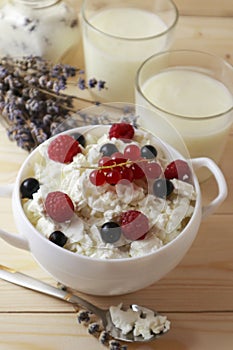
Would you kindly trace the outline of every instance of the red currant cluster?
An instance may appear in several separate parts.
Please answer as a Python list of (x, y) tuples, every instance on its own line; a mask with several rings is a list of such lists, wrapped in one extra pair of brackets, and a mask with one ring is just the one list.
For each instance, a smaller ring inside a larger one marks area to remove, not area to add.
[(146, 177), (148, 179), (156, 179), (161, 175), (162, 171), (161, 167), (155, 160), (157, 155), (157, 151), (153, 145), (146, 145), (141, 148), (134, 144), (130, 144), (126, 146), (123, 153), (119, 152), (114, 144), (109, 143), (102, 146), (99, 153), (103, 154), (98, 163), (98, 169), (93, 170), (90, 174), (90, 182), (96, 186), (100, 186), (106, 183), (113, 185), (125, 180), (132, 182), (135, 180), (139, 180)]

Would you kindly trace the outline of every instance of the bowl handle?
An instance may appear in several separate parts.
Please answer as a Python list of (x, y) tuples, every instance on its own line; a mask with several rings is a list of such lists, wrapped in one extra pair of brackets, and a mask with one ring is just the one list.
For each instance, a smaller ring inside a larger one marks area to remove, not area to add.
[(195, 170), (202, 167), (206, 167), (212, 173), (215, 178), (218, 188), (218, 195), (207, 205), (202, 208), (202, 218), (204, 219), (206, 218), (214, 212), (216, 211), (216, 210), (225, 199), (226, 198), (228, 193), (226, 181), (222, 172), (218, 166), (214, 161), (209, 158), (203, 157), (199, 158), (195, 158), (191, 160), (193, 166)]
[[(26, 239), (22, 235), (16, 234), (12, 234), (0, 229), (0, 238), (1, 238), (11, 245), (21, 249), (28, 250), (29, 252), (29, 245)], [(14, 186), (14, 184), (8, 184), (10, 185), (0, 186), (0, 196), (3, 197), (10, 197), (12, 194)]]

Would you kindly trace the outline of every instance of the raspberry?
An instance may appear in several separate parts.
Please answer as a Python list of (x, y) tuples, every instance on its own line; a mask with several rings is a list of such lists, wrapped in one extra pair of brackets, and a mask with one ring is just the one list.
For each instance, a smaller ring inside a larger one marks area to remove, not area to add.
[(47, 196), (45, 202), (45, 209), (48, 215), (54, 220), (58, 222), (64, 222), (71, 219), (74, 213), (74, 205), (71, 199), (66, 193), (60, 191), (56, 191), (54, 192), (50, 192)]
[(48, 150), (48, 154), (49, 158), (55, 161), (62, 163), (68, 163), (72, 162), (73, 158), (76, 154), (81, 153), (81, 149), (77, 140), (76, 140), (72, 137), (68, 135), (58, 135), (49, 145)]
[(112, 125), (109, 131), (109, 139), (114, 138), (126, 140), (132, 139), (134, 135), (134, 129), (132, 125), (127, 123), (116, 123)]
[(126, 212), (122, 212), (120, 220), (122, 232), (126, 238), (132, 241), (145, 238), (146, 233), (149, 231), (149, 223), (148, 219), (144, 214), (139, 211), (134, 210), (130, 210)]
[(190, 168), (186, 161), (179, 159), (170, 163), (166, 168), (164, 172), (165, 178), (167, 179), (171, 179), (175, 178), (186, 182), (190, 182), (192, 179), (192, 173)]

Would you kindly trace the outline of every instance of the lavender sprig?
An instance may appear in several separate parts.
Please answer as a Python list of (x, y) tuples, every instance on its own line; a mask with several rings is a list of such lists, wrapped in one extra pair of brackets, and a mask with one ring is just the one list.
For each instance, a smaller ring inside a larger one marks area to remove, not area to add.
[[(74, 101), (84, 102), (98, 105), (98, 102), (86, 100), (76, 96), (71, 96), (63, 93), (70, 83), (69, 78), (77, 78), (76, 85), (78, 89), (97, 89), (101, 90), (105, 88), (105, 82), (92, 79), (87, 82), (85, 80), (83, 71), (74, 67), (64, 64), (57, 64), (53, 66), (47, 61), (40, 57), (31, 56), (18, 59), (7, 57), (0, 59), (0, 111), (2, 115), (1, 121), (6, 128), (9, 137), (12, 141), (16, 141), (17, 145), (25, 150), (30, 151), (54, 134), (61, 124), (66, 128), (70, 117), (80, 109), (74, 105)], [(85, 115), (79, 115), (78, 117), (81, 123), (85, 124)]]

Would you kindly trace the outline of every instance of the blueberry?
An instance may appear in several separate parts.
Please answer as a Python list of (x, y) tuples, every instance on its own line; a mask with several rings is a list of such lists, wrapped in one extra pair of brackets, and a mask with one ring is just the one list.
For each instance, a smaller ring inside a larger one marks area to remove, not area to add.
[(114, 144), (110, 143), (105, 143), (107, 144), (102, 145), (100, 149), (100, 153), (104, 154), (102, 155), (104, 156), (108, 156), (110, 157), (113, 153), (118, 152), (118, 150), (116, 146)]
[(85, 149), (86, 144), (86, 140), (84, 136), (85, 135), (80, 134), (82, 133), (76, 132), (71, 135), (74, 139), (78, 141), (78, 143), (84, 147)]
[(141, 155), (143, 158), (150, 159), (156, 158), (157, 154), (157, 152), (156, 148), (152, 145), (146, 145), (141, 148)]
[(66, 243), (68, 238), (67, 237), (64, 233), (58, 230), (53, 232), (52, 232), (49, 237), (49, 240), (55, 244), (61, 247), (63, 247)]
[(21, 183), (20, 187), (20, 191), (22, 198), (27, 198), (31, 199), (33, 198), (32, 195), (36, 192), (37, 192), (40, 186), (38, 180), (34, 178), (27, 178)]
[(155, 181), (153, 185), (153, 191), (154, 195), (160, 198), (166, 198), (172, 193), (174, 189), (174, 185), (173, 184), (170, 180), (164, 179), (159, 179)]
[(102, 225), (100, 233), (101, 233), (102, 240), (106, 243), (113, 243), (117, 242), (120, 238), (121, 234), (121, 228), (117, 223), (110, 221), (111, 222), (106, 222), (106, 223)]

